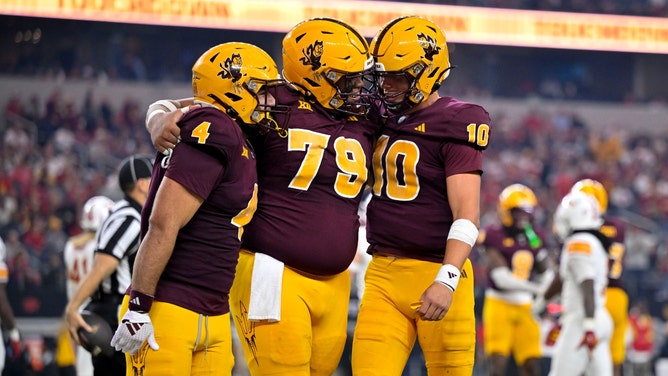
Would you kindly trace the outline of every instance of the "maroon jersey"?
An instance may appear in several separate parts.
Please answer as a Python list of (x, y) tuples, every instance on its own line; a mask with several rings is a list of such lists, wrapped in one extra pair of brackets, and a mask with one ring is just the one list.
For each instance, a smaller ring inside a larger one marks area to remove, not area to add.
[(352, 261), (356, 252), (359, 222), (357, 211), (364, 185), (370, 174), (372, 146), (378, 126), (362, 118), (335, 119), (315, 106), (308, 103), (296, 92), (282, 86), (277, 93), (277, 103), (291, 107), (288, 115), (277, 115), (277, 122), (288, 130), (286, 135), (271, 131), (255, 140), (259, 183), (258, 208), (251, 223), (245, 229), (242, 247), (269, 255), (283, 262), (287, 266), (309, 273), (321, 275), (332, 275), (344, 271)]
[(370, 244), (369, 253), (379, 252), (428, 261), (442, 262), (444, 254), (447, 237), (453, 218), (446, 191), (446, 178), (451, 175), (470, 172), (482, 173), (482, 150), (486, 148), (489, 140), (489, 114), (481, 107), (474, 104), (462, 102), (450, 97), (444, 97), (428, 107), (407, 115), (389, 118), (376, 145), (373, 157), (374, 175), (373, 196), (367, 210), (367, 238)]
[(257, 181), (255, 157), (240, 128), (229, 116), (211, 106), (187, 112), (178, 124), (181, 128), (181, 141), (174, 149), (166, 168), (160, 166), (167, 157), (158, 152), (154, 168), (148, 199), (142, 212), (142, 236), (148, 231), (149, 220), (157, 190), (162, 179), (166, 176), (182, 185), (204, 200), (202, 204), (188, 224), (179, 231), (173, 252), (159, 280), (155, 295), (155, 300), (168, 302), (205, 315), (219, 315), (229, 312), (228, 295), (235, 271), (240, 247), (240, 227), (247, 223), (253, 213), (254, 197)]
[(616, 218), (610, 217), (606, 217), (603, 225), (601, 227), (599, 231), (612, 240), (612, 244), (609, 250), (610, 264), (610, 271), (608, 277), (608, 287), (614, 287), (623, 288), (623, 283), (621, 278), (623, 266), (623, 258), (625, 250), (624, 241), (624, 225), (622, 221)]
[[(521, 280), (529, 280), (535, 268), (535, 259), (539, 252), (544, 249), (544, 245), (547, 244), (547, 239), (544, 229), (535, 226), (533, 230), (541, 241), (541, 245), (534, 248), (530, 245), (529, 240), (524, 232), (506, 228), (500, 225), (492, 225), (485, 228), (483, 232), (485, 235), (482, 245), (487, 249), (495, 249), (500, 253), (505, 260), (509, 268), (515, 277)], [(500, 291), (503, 290), (497, 287), (488, 273), (488, 282), (490, 287)]]

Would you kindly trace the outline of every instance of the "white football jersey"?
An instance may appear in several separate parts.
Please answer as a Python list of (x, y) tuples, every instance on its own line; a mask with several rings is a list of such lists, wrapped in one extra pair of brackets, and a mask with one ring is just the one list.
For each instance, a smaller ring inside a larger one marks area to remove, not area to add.
[(605, 305), (605, 291), (608, 281), (607, 277), (609, 265), (609, 259), (608, 254), (600, 242), (593, 234), (578, 232), (568, 237), (562, 249), (560, 267), (560, 275), (563, 282), (562, 291), (562, 299), (563, 311), (569, 314), (584, 317), (583, 297), (580, 285), (585, 279), (594, 279), (594, 296), (596, 309), (603, 309)]
[(81, 283), (91, 271), (93, 265), (95, 246), (96, 246), (95, 237), (91, 236), (89, 240), (83, 243), (72, 239), (68, 240), (65, 246), (63, 255), (67, 273), (67, 298), (70, 300), (79, 287)]

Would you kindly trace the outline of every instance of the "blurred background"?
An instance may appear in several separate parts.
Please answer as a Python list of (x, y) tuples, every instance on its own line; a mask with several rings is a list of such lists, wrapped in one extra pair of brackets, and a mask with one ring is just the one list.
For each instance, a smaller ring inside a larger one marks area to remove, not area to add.
[[(491, 0), (377, 2), (373, 1), (342, 1), (343, 9), (325, 1), (247, 1), (239, 13), (230, 1), (198, 1), (208, 7), (197, 8), (189, 2), (140, 1), (137, 9), (110, 10), (87, 9), (87, 2), (78, 2), (56, 15), (52, 10), (69, 2), (5, 0), (0, 6), (0, 236), (5, 241), (10, 278), (7, 291), (28, 349), (20, 365), (8, 364), (5, 374), (58, 375), (53, 359), (54, 339), (66, 301), (62, 250), (68, 237), (80, 232), (79, 219), (82, 204), (97, 193), (120, 199), (113, 170), (127, 154), (155, 153), (143, 124), (147, 105), (158, 99), (190, 97), (190, 69), (196, 58), (211, 46), (228, 41), (245, 41), (266, 49), (280, 65), (282, 36), (297, 21), (280, 12), (275, 20), (263, 18), (262, 5), (281, 7), (288, 13), (339, 17), (359, 27), (369, 39), (383, 23), (403, 13), (432, 16), (446, 31), (451, 63), (456, 66), (439, 93), (482, 104), (491, 113), (492, 125), (491, 142), (484, 161), (482, 226), (495, 221), (498, 192), (511, 183), (522, 183), (533, 189), (539, 200), (538, 223), (549, 228), (554, 208), (575, 181), (588, 176), (604, 183), (610, 197), (610, 212), (628, 224), (624, 279), (633, 306), (646, 306), (655, 323), (654, 359), (668, 356), (662, 349), (668, 317), (668, 162), (668, 6), (665, 0)], [(481, 302), (485, 281), (484, 267), (474, 249), (477, 291)], [(418, 348), (407, 368), (405, 375), (424, 375)], [(175, 9), (166, 17), (150, 17), (162, 6), (176, 7), (175, 3), (190, 13), (182, 18)], [(490, 16), (511, 29), (507, 41), (503, 29), (487, 30), (481, 25)], [(536, 23), (535, 34), (519, 30), (528, 18)], [(574, 28), (549, 21), (563, 16), (577, 24)], [(475, 373), (485, 374), (482, 355)], [(353, 290), (351, 308), (354, 316), (357, 293)], [(576, 36), (594, 37), (578, 44)], [(349, 372), (344, 358), (340, 375)], [(594, 32), (587, 26), (600, 23)], [(359, 13), (344, 7), (359, 7)], [(549, 32), (550, 38), (537, 38)]]

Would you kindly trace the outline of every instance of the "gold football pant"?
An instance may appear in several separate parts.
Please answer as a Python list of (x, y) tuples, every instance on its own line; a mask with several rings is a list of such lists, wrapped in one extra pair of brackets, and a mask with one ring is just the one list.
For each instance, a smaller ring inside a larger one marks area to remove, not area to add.
[[(216, 316), (205, 316), (169, 303), (154, 301), (149, 314), (154, 328), (156, 341), (160, 347), (157, 351), (152, 350), (147, 342), (132, 356), (126, 353), (126, 376), (189, 375), (195, 376), (214, 375), (227, 376), (231, 374), (234, 363), (232, 344), (230, 317), (229, 313)], [(120, 317), (127, 311), (129, 296), (126, 295), (121, 306)]]
[(286, 267), (283, 272), (281, 304), (281, 318), (279, 322), (270, 322), (266, 320), (249, 322), (247, 315), (250, 298), (250, 289), (255, 254), (242, 249), (230, 295), (230, 304), (236, 330), (242, 344), (247, 364), (251, 375), (322, 376), (330, 376), (335, 372), (344, 348), (346, 339), (350, 286), (350, 276), (348, 270), (333, 276), (323, 276), (307, 275)]
[(414, 304), (419, 302), (420, 296), (434, 281), (441, 264), (411, 259), (374, 255), (367, 269), (365, 277), (365, 288), (358, 315), (353, 342), (352, 357), (352, 367), (354, 376), (401, 376), (417, 337), (424, 355), (429, 375), (472, 375), (475, 351), (476, 324), (474, 310), (474, 282), (472, 266), (468, 259), (464, 265), (458, 287), (453, 296), (452, 305), (442, 321), (426, 321), (419, 318), (415, 311)]
[(541, 347), (540, 326), (531, 312), (531, 303), (521, 304), (509, 303), (494, 297), (486, 296), (483, 308), (484, 338), (484, 347), (486, 355), (496, 355), (509, 356), (513, 353), (516, 364), (523, 365), (528, 358), (541, 358)]
[(613, 330), (610, 343), (611, 354), (614, 365), (624, 364), (625, 356), (625, 336), (628, 325), (628, 295), (623, 289), (616, 287), (608, 287), (606, 291), (606, 307), (613, 321)]

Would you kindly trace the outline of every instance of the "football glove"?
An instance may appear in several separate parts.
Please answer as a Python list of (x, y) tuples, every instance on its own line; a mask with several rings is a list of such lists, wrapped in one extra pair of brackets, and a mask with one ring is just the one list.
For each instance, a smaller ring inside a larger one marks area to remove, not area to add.
[(590, 354), (597, 345), (598, 344), (598, 340), (594, 332), (589, 330), (585, 332), (585, 333), (579, 347), (585, 346), (587, 347)]
[(135, 354), (146, 340), (150, 346), (154, 350), (158, 350), (159, 346), (156, 341), (152, 323), (148, 313), (144, 313), (137, 311), (128, 310), (123, 317), (111, 341), (111, 345), (118, 351)]
[(554, 346), (559, 336), (561, 330), (561, 326), (559, 323), (555, 323), (546, 336), (545, 345), (550, 346)]

